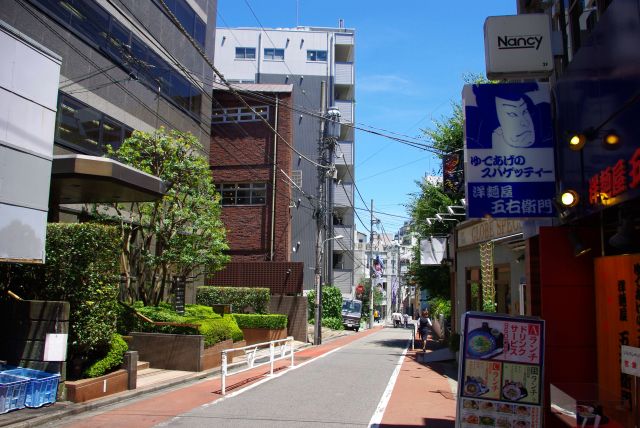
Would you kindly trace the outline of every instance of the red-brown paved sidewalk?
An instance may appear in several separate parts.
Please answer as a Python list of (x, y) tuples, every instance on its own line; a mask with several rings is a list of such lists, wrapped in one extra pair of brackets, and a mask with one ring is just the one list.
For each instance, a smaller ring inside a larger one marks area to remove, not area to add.
[(412, 427), (453, 428), (455, 424), (456, 406), (456, 399), (445, 372), (452, 376), (453, 362), (420, 363), (415, 359), (422, 351), (409, 350), (405, 357), (389, 401), (379, 427)]
[[(181, 414), (208, 403), (211, 403), (221, 398), (221, 382), (220, 377), (171, 391), (157, 394), (146, 399), (139, 400), (134, 403), (65, 425), (65, 427), (85, 428), (128, 428), (134, 426), (138, 428), (150, 427), (171, 419)], [(299, 351), (294, 356), (296, 365), (315, 357), (322, 355), (356, 340), (379, 331), (382, 326), (378, 326), (371, 330), (362, 331), (356, 334), (338, 338), (326, 343)], [(248, 371), (228, 376), (226, 383), (228, 393), (263, 379), (269, 370), (269, 366), (265, 365)], [(288, 367), (289, 360), (277, 362), (275, 366), (276, 370)]]

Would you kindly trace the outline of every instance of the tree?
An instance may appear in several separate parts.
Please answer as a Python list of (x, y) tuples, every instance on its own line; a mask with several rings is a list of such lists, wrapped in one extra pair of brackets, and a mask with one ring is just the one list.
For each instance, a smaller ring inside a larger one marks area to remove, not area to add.
[[(412, 231), (416, 232), (421, 240), (433, 235), (448, 235), (451, 231), (451, 222), (442, 222), (432, 221), (430, 225), (426, 219), (435, 217), (436, 213), (445, 212), (448, 205), (455, 205), (457, 202), (443, 192), (441, 185), (424, 180), (420, 185), (420, 192), (414, 196), (409, 206), (413, 224)], [(417, 285), (421, 288), (428, 290), (431, 297), (439, 297), (450, 298), (450, 278), (448, 266), (425, 266), (420, 264), (420, 249), (419, 245), (414, 248), (414, 255), (406, 276), (409, 283)]]
[[(426, 180), (419, 182), (419, 192), (414, 194), (408, 206), (412, 220), (412, 231), (417, 233), (420, 240), (432, 235), (450, 235), (453, 222), (444, 222), (432, 221), (430, 225), (426, 219), (435, 217), (437, 213), (447, 212), (447, 206), (460, 205), (460, 201), (464, 196), (464, 190), (458, 193), (444, 192), (442, 183)], [(464, 117), (461, 103), (452, 103), (452, 110), (450, 115), (434, 121), (434, 126), (430, 129), (422, 129), (423, 133), (430, 139), (433, 146), (441, 154), (437, 156), (442, 160), (446, 155), (464, 151)], [(414, 257), (408, 271), (407, 278), (409, 282), (429, 291), (431, 296), (449, 298), (450, 294), (450, 274), (447, 266), (420, 266), (420, 251), (419, 246), (414, 249)], [(493, 83), (477, 74), (468, 74), (463, 79), (465, 84)], [(442, 168), (439, 168), (431, 175), (442, 175)]]
[(142, 203), (118, 204), (114, 206), (120, 224), (124, 245), (122, 262), (127, 278), (135, 278), (137, 285), (137, 296), (133, 293), (132, 298), (138, 298), (146, 304), (158, 304), (165, 296), (172, 276), (190, 276), (202, 273), (202, 268), (210, 272), (221, 269), (230, 259), (224, 252), (228, 249), (224, 225), (220, 218), (220, 196), (215, 190), (207, 159), (201, 154), (202, 146), (192, 134), (160, 129), (152, 133), (135, 131), (116, 152), (111, 150), (110, 154), (122, 162), (160, 178), (167, 184), (167, 192), (159, 201)]

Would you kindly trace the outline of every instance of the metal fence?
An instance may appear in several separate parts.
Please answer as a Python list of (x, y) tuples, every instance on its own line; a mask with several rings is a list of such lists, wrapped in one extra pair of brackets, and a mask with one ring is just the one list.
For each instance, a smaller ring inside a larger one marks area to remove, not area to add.
[[(228, 374), (228, 369), (231, 367), (246, 365), (245, 368), (236, 371), (233, 373), (239, 373), (261, 366), (268, 364), (270, 365), (269, 376), (273, 375), (275, 362), (283, 359), (290, 358), (290, 368), (294, 366), (294, 360), (293, 337), (290, 336), (285, 339), (275, 340), (268, 342), (264, 342), (239, 348), (230, 348), (222, 351), (221, 384), (221, 391), (222, 395), (226, 395), (226, 378)], [(235, 353), (245, 351), (246, 360), (228, 364), (228, 353)], [(265, 353), (268, 346), (268, 354)]]

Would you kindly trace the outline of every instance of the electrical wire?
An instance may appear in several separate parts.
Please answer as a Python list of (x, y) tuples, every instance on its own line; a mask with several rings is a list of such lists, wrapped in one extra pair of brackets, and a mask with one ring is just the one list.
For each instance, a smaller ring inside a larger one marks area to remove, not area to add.
[[(275, 50), (276, 46), (270, 37), (268, 32), (265, 29), (260, 20), (254, 11), (250, 4), (248, 0), (243, 0), (251, 12), (259, 26), (266, 36), (271, 44), (271, 45)], [(310, 105), (314, 105), (313, 104), (306, 92), (302, 91), (305, 98), (306, 98)], [(284, 65), (292, 76), (294, 74), (291, 70), (286, 62), (284, 62)], [(254, 65), (256, 64), (252, 62)]]
[(164, 0), (157, 0), (173, 22), (183, 35), (200, 55), (208, 65), (220, 79), (221, 81), (236, 98), (247, 108), (267, 125), (272, 132), (276, 135), (299, 156), (317, 167), (328, 169), (329, 167), (320, 164), (312, 160), (292, 146), (289, 142), (278, 133), (269, 122), (256, 112), (238, 92), (233, 87), (226, 79), (224, 76), (206, 56), (202, 50), (188, 32), (184, 28), (177, 18), (169, 8)]
[[(31, 15), (53, 34), (54, 34), (68, 46), (78, 55), (97, 70), (102, 69), (96, 63), (68, 40), (68, 38), (59, 33), (59, 32), (45, 21), (40, 15), (36, 13), (22, 0), (16, 0), (17, 3), (26, 11)], [(110, 80), (119, 87), (122, 91), (128, 95), (159, 120), (172, 129), (177, 129), (177, 127), (168, 119), (155, 111), (136, 95), (129, 90), (121, 83), (117, 83), (115, 78), (105, 72), (101, 72)]]

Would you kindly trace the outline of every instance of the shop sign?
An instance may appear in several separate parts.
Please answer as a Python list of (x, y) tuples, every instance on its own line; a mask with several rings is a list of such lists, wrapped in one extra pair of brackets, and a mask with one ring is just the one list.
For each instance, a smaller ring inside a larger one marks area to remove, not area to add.
[(458, 384), (458, 401), (456, 427), (483, 426), (515, 426), (542, 427), (544, 332), (544, 321), (536, 318), (512, 316), (479, 312), (467, 312), (462, 319), (463, 339)]
[(621, 369), (622, 373), (638, 377), (640, 377), (640, 348), (622, 345), (621, 348)]
[[(623, 351), (640, 347), (640, 255), (621, 255), (595, 259), (596, 320), (599, 396), (604, 408), (604, 414), (615, 416), (621, 404), (630, 410), (633, 393), (633, 378), (629, 371), (638, 370), (632, 366), (635, 360), (637, 366), (637, 357), (633, 358), (631, 352), (625, 357)], [(624, 358), (629, 361), (628, 372), (626, 366), (621, 372), (621, 364), (625, 367)]]
[(443, 189), (444, 193), (457, 198), (460, 194), (464, 192), (464, 175), (462, 152), (455, 152), (443, 156)]
[(448, 241), (447, 237), (442, 237), (430, 236), (426, 239), (420, 240), (420, 265), (441, 265), (446, 256)]
[(458, 247), (462, 247), (479, 243), (523, 232), (522, 231), (522, 222), (518, 220), (498, 219), (487, 219), (466, 228), (458, 230)]
[(546, 14), (523, 14), (519, 15), (489, 17), (485, 20), (484, 31), (486, 73), (488, 78), (493, 80), (539, 77), (546, 77), (550, 75), (554, 66), (551, 44), (550, 20)]
[(589, 205), (611, 205), (612, 199), (617, 197), (623, 194), (630, 189), (634, 189), (640, 186), (640, 148), (638, 148), (628, 160), (620, 159), (613, 165), (609, 165), (589, 178)]
[(465, 172), (467, 211), (467, 218), (543, 218), (556, 216), (553, 201), (556, 193), (553, 143), (549, 88), (548, 83), (528, 83), (465, 85), (463, 92), (465, 143)]

